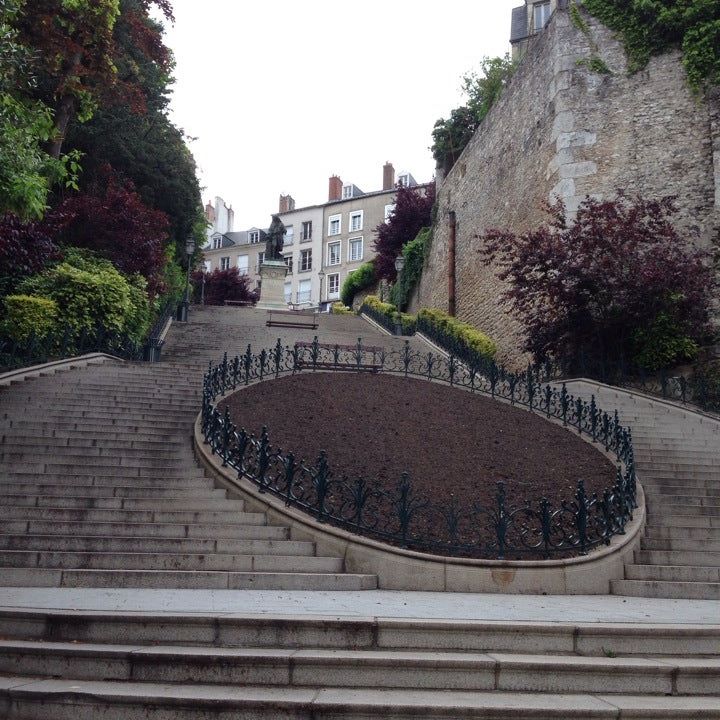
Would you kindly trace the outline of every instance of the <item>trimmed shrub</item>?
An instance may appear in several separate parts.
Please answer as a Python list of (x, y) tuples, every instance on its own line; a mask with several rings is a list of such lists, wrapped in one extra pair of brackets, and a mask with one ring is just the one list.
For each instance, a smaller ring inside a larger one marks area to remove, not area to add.
[(5, 316), (0, 326), (0, 333), (16, 343), (25, 343), (32, 337), (45, 337), (53, 328), (57, 320), (57, 304), (50, 299), (28, 295), (13, 295), (3, 298)]
[(414, 334), (416, 327), (415, 316), (399, 313), (395, 305), (381, 301), (377, 296), (370, 295), (365, 298), (361, 311), (365, 311), (371, 317), (381, 324), (390, 332), (395, 333), (398, 324), (401, 326), (403, 335), (410, 335)]
[(342, 286), (340, 296), (341, 302), (348, 307), (352, 307), (353, 300), (356, 294), (361, 291), (373, 286), (377, 281), (375, 265), (372, 261), (363, 264), (355, 270), (348, 274)]
[(149, 324), (149, 302), (139, 279), (128, 280), (109, 261), (98, 258), (89, 253), (73, 249), (68, 251), (64, 261), (41, 274), (27, 279), (20, 286), (20, 292), (54, 301), (58, 310), (58, 325), (70, 331), (70, 342), (82, 336), (95, 337), (102, 333), (122, 335), (135, 342), (143, 340)]
[(352, 310), (344, 305), (342, 302), (334, 302), (331, 307), (331, 314), (338, 315), (350, 315), (354, 314)]
[(438, 309), (426, 309), (419, 310), (418, 316), (418, 329), (422, 332), (426, 332), (430, 337), (448, 350), (460, 354), (480, 355), (484, 359), (493, 359), (497, 351), (497, 347), (495, 343), (489, 336), (470, 325), (459, 320)]
[(258, 298), (258, 291), (250, 289), (250, 279), (248, 275), (240, 274), (238, 267), (225, 270), (216, 269), (210, 273), (196, 272), (192, 274), (193, 294), (196, 300), (200, 298), (202, 292), (201, 287), (204, 275), (205, 282), (204, 295), (205, 305), (223, 305), (226, 300), (238, 301), (257, 302)]

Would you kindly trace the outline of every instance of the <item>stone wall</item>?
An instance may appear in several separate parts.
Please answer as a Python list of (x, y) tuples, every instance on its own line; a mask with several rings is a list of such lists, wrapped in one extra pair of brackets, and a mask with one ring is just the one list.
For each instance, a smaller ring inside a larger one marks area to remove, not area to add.
[[(650, 197), (677, 195), (680, 211), (677, 224), (705, 246), (717, 238), (720, 225), (720, 113), (717, 95), (696, 98), (688, 88), (678, 53), (670, 53), (653, 59), (645, 71), (628, 76), (623, 48), (606, 28), (586, 15), (590, 32), (584, 33), (573, 24), (567, 11), (558, 9), (545, 32), (533, 39), (515, 76), (446, 178), (438, 186), (439, 213), (430, 253), (417, 294), (417, 305), (448, 309), (448, 263), (449, 211), (455, 211), (457, 220), (456, 285), (456, 315), (491, 335), (500, 346), (499, 359), (514, 366), (525, 362), (522, 324), (500, 297), (505, 288), (494, 268), (484, 266), (480, 257), (481, 242), (476, 236), (489, 228), (509, 228), (520, 233), (544, 222), (543, 204), (558, 195), (573, 213), (586, 195), (607, 199), (620, 189)], [(582, 63), (591, 57), (594, 46), (612, 73), (601, 75)]]

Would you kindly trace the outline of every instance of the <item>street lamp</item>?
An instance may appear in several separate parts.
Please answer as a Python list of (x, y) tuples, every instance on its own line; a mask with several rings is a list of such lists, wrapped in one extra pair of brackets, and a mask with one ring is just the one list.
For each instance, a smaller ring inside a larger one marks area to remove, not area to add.
[(318, 274), (319, 282), (319, 308), (322, 304), (323, 300), (322, 295), (323, 281), (325, 274), (321, 266)]
[(398, 277), (402, 273), (403, 267), (404, 269), (405, 260), (404, 256), (401, 254), (395, 258), (394, 264)]
[(185, 248), (187, 264), (187, 271), (185, 292), (183, 301), (181, 306), (181, 310), (179, 319), (182, 323), (188, 321), (190, 298), (189, 294), (190, 290), (190, 279), (191, 259), (195, 249), (195, 240), (191, 235), (186, 241)]

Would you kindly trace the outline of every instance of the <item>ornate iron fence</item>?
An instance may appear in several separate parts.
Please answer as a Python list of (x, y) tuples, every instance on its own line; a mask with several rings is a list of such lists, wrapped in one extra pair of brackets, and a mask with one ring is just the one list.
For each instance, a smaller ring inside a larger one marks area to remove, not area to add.
[[(608, 543), (614, 535), (623, 534), (636, 506), (636, 481), (631, 432), (620, 424), (617, 413), (610, 414), (597, 407), (594, 397), (588, 402), (569, 394), (564, 385), (558, 388), (540, 383), (541, 372), (533, 368), (522, 374), (509, 373), (494, 364), (481, 372), (451, 356), (414, 352), (407, 341), (401, 350), (367, 350), (359, 339), (355, 348), (321, 345), (315, 337), (314, 342), (291, 347), (280, 344), (254, 353), (249, 345), (244, 354), (209, 367), (203, 381), (202, 428), (205, 444), (228, 466), (257, 485), (260, 493), (269, 493), (283, 499), (287, 506), (301, 509), (319, 521), (409, 549), (453, 556), (489, 558), (546, 558), (587, 553), (591, 548)], [(614, 454), (619, 464), (615, 482), (600, 494), (588, 494), (580, 477), (573, 497), (554, 503), (546, 498), (522, 499), (508, 497), (504, 482), (498, 482), (493, 506), (462, 504), (456, 499), (441, 503), (417, 492), (406, 472), (393, 489), (363, 477), (336, 477), (324, 451), (314, 463), (305, 462), (271, 444), (267, 427), (257, 436), (235, 426), (227, 408), (222, 413), (215, 404), (219, 396), (242, 386), (288, 374), (317, 370), (366, 371), (374, 365), (377, 371), (447, 383), (525, 407), (546, 418), (556, 418)]]

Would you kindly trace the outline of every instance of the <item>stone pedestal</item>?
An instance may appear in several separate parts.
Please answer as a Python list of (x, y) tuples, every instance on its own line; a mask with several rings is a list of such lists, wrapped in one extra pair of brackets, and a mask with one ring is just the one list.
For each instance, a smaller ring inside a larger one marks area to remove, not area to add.
[(264, 262), (260, 266), (261, 288), (260, 299), (256, 306), (258, 309), (279, 310), (283, 310), (287, 309), (287, 304), (285, 300), (284, 287), (285, 279), (287, 272), (287, 266), (283, 260), (269, 260)]

